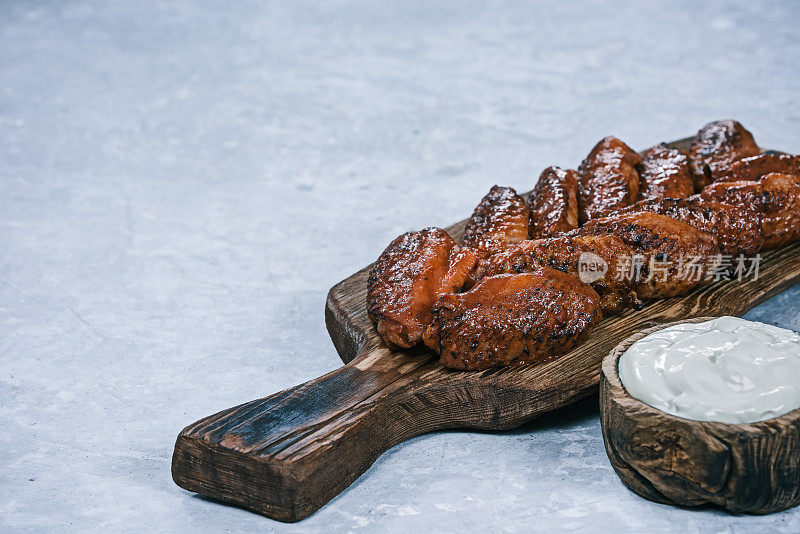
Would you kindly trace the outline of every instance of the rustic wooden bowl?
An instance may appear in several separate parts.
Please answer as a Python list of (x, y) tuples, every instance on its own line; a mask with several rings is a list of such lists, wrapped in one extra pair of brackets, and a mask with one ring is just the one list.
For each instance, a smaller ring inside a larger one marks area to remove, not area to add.
[(618, 372), (618, 362), (621, 356), (633, 343), (649, 334), (675, 324), (703, 322), (713, 317), (702, 317), (659, 325), (630, 336), (613, 349), (603, 361), (600, 382), (600, 409), (604, 442), (611, 464), (626, 486), (641, 496), (652, 501), (681, 506), (695, 506), (710, 503), (732, 512), (763, 514), (783, 510), (800, 504), (800, 409), (768, 420), (747, 424), (695, 421), (671, 415), (631, 397), (621, 383)]

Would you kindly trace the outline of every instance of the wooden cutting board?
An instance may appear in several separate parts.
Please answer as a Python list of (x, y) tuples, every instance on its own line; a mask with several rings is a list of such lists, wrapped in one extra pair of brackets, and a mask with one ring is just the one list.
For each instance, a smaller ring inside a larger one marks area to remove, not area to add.
[[(368, 266), (330, 289), (324, 314), (329, 333), (345, 365), (321, 377), (273, 395), (213, 414), (187, 427), (178, 435), (172, 462), (172, 477), (180, 487), (283, 521), (298, 521), (312, 514), (357, 479), (385, 450), (411, 437), (434, 430), (458, 428), (501, 430), (516, 427), (539, 415), (571, 403), (597, 390), (601, 361), (618, 342), (634, 333), (659, 323), (701, 316), (739, 315), (800, 280), (800, 242), (762, 254), (758, 280), (712, 283), (684, 297), (654, 301), (638, 312), (632, 310), (603, 320), (584, 344), (565, 356), (545, 363), (474, 372), (453, 371), (441, 366), (433, 354), (424, 349), (392, 351), (382, 342), (364, 309)], [(462, 237), (464, 221), (446, 229), (455, 239)], [(672, 146), (685, 147), (688, 140), (680, 140)]]

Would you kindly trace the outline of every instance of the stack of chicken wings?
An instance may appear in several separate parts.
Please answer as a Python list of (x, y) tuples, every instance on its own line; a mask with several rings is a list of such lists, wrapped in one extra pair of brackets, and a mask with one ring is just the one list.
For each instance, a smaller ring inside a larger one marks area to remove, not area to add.
[[(401, 234), (383, 251), (370, 272), (367, 290), (367, 312), (390, 347), (407, 348), (423, 343), (440, 356), (441, 363), (453, 369), (474, 370), (541, 361), (562, 355), (584, 341), (602, 317), (642, 307), (644, 301), (683, 295), (712, 279), (708, 274), (720, 257), (744, 257), (800, 239), (800, 156), (760, 151), (751, 133), (735, 120), (712, 121), (698, 131), (687, 153), (662, 143), (639, 154), (614, 136), (601, 139), (576, 170), (549, 166), (541, 174), (532, 192), (523, 198), (511, 187), (494, 186), (475, 208), (459, 243), (439, 227)], [(629, 270), (632, 276), (617, 276)]]

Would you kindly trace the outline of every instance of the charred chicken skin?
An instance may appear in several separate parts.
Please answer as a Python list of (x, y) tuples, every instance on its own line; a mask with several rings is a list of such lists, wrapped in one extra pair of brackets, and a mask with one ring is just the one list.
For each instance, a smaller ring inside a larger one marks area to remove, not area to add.
[(528, 199), (530, 206), (530, 218), (529, 239), (552, 237), (574, 229), (578, 227), (578, 173), (570, 169), (564, 170), (558, 167), (552, 166), (543, 171)]
[(591, 285), (601, 298), (600, 303), (603, 315), (610, 315), (631, 307), (639, 307), (642, 303), (637, 299), (633, 286), (633, 282), (616, 276), (621, 268), (621, 262), (635, 254), (633, 248), (623, 243), (621, 239), (612, 235), (588, 235), (586, 236), (566, 236), (525, 241), (501, 253), (480, 260), (471, 278), (466, 284), (467, 288), (476, 280), (500, 274), (516, 274), (536, 271), (542, 268), (550, 268), (579, 277), (580, 280)]
[(709, 123), (700, 129), (692, 141), (689, 154), (695, 181), (695, 189), (699, 192), (710, 183), (714, 174), (723, 172), (736, 161), (746, 157), (755, 156), (761, 153), (751, 133), (735, 120), (722, 120)]
[(637, 167), (640, 178), (638, 196), (638, 200), (651, 200), (665, 198), (686, 198), (694, 193), (694, 180), (687, 155), (680, 151), (662, 143), (645, 151), (642, 155), (642, 160)]
[(753, 156), (741, 159), (735, 162), (722, 172), (713, 173), (714, 182), (741, 181), (756, 181), (767, 174), (776, 173), (800, 175), (800, 156), (780, 153), (765, 153), (757, 156)]
[(776, 173), (769, 173), (758, 181), (739, 181), (714, 183), (704, 189), (700, 194), (701, 199), (722, 202), (741, 207), (750, 205), (760, 212), (764, 237), (762, 250), (772, 249), (796, 240), (800, 238), (800, 176)]
[(459, 290), (476, 263), (477, 257), (472, 251), (458, 246), (444, 230), (437, 228), (428, 228), (420, 231), (405, 233), (394, 240), (380, 256), (370, 271), (367, 288), (367, 309), (369, 317), (375, 322), (379, 333), (389, 346), (406, 348), (414, 346), (421, 340), (425, 327), (432, 321), (431, 308), (438, 295)]
[(748, 255), (753, 254), (761, 248), (764, 240), (760, 211), (748, 206), (744, 207), (704, 200), (696, 197), (690, 198), (668, 198), (653, 200), (642, 200), (616, 213), (620, 215), (632, 213), (649, 212), (667, 216), (690, 225), (701, 231), (715, 236), (722, 254), (737, 256), (741, 254)]
[(573, 276), (550, 269), (541, 269), (531, 273), (499, 275), (483, 279), (474, 287), (465, 293), (440, 295), (433, 308), (434, 323), (426, 330), (424, 338), (425, 344), (440, 355), (441, 362), (448, 367), (465, 370), (479, 370), (518, 363), (533, 363), (566, 353), (585, 339), (601, 318), (600, 297), (589, 287)]
[(574, 235), (615, 235), (636, 252), (630, 264), (630, 273), (637, 296), (643, 299), (664, 298), (686, 294), (695, 287), (704, 283), (707, 270), (714, 267), (714, 258), (720, 254), (715, 237), (683, 222), (653, 212), (642, 212), (616, 215), (591, 221), (579, 229), (570, 233)]
[(519, 196), (513, 188), (495, 185), (477, 206), (467, 223), (461, 245), (474, 249), (483, 255), (487, 255), (502, 251), (508, 246), (528, 238), (529, 216), (529, 207), (523, 198)]
[(580, 180), (579, 195), (579, 225), (592, 219), (606, 216), (618, 209), (634, 203), (637, 197), (639, 184), (639, 177), (636, 167), (641, 161), (640, 156), (622, 141), (614, 137), (607, 137), (598, 142), (579, 167)]

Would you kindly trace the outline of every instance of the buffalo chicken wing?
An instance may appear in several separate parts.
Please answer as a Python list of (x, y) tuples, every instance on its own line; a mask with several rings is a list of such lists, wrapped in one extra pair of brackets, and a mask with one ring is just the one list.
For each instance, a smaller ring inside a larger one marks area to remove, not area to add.
[(409, 348), (421, 340), (424, 329), (432, 320), (431, 308), (438, 295), (458, 291), (475, 265), (477, 258), (472, 251), (458, 246), (444, 230), (437, 228), (428, 228), (420, 231), (405, 233), (394, 240), (380, 256), (370, 271), (367, 288), (367, 309), (369, 317), (375, 322), (379, 333), (389, 346)]
[(589, 235), (585, 236), (565, 236), (525, 241), (499, 254), (480, 260), (467, 286), (477, 280), (503, 273), (519, 273), (532, 272), (545, 267), (555, 269), (578, 277), (593, 288), (601, 298), (600, 304), (604, 315), (608, 315), (619, 312), (630, 307), (639, 307), (642, 303), (637, 299), (632, 282), (616, 275), (623, 269), (623, 262), (634, 254), (634, 250), (613, 235)]
[(441, 228), (429, 228), (399, 236), (384, 251), (370, 270), (367, 285), (367, 312), (388, 346), (409, 348), (421, 342), (439, 354), (441, 363), (454, 369), (477, 370), (520, 363), (539, 362), (568, 352), (587, 337), (602, 316), (642, 307), (642, 300), (683, 295), (725, 271), (722, 256), (750, 255), (800, 239), (800, 156), (776, 153), (761, 154), (751, 134), (735, 120), (707, 123), (693, 139), (688, 155), (663, 143), (638, 154), (614, 136), (599, 141), (576, 171), (550, 167), (544, 170), (529, 197), (521, 198), (513, 188), (494, 186), (474, 210), (459, 245)]
[(466, 370), (478, 370), (518, 363), (532, 363), (548, 359), (565, 353), (583, 341), (601, 318), (600, 298), (591, 288), (572, 276), (550, 269), (541, 269), (531, 273), (499, 275), (483, 279), (469, 291), (458, 294), (445, 294), (440, 296), (433, 307), (433, 323), (425, 332), (424, 343), (439, 354), (441, 362), (447, 367)]
[(714, 174), (723, 172), (736, 161), (743, 158), (757, 155), (761, 153), (751, 133), (735, 120), (722, 120), (709, 123), (700, 129), (692, 141), (689, 154), (695, 181), (695, 189), (699, 192), (710, 183)]
[(528, 199), (530, 206), (530, 221), (529, 238), (535, 239), (555, 236), (578, 227), (578, 175), (576, 171), (570, 169), (564, 170), (558, 167), (550, 166), (542, 172), (534, 189)]
[(714, 182), (737, 181), (756, 181), (767, 174), (776, 173), (800, 175), (800, 156), (781, 153), (766, 153), (741, 159), (735, 162), (722, 172), (718, 172), (713, 175)]
[(769, 173), (758, 181), (743, 181), (713, 183), (699, 194), (702, 199), (721, 202), (745, 208), (750, 207), (760, 212), (764, 239), (762, 250), (772, 249), (790, 242), (800, 239), (800, 176), (776, 173)]
[(683, 222), (653, 212), (642, 212), (616, 215), (591, 221), (571, 234), (576, 235), (614, 235), (635, 251), (629, 266), (634, 289), (638, 297), (644, 299), (664, 298), (686, 294), (695, 287), (704, 283), (707, 270), (715, 267), (714, 263), (720, 252), (715, 237)]
[(493, 254), (501, 251), (508, 246), (527, 239), (529, 222), (529, 207), (523, 198), (519, 196), (513, 188), (495, 185), (477, 206), (467, 223), (461, 245), (475, 249), (483, 255)]
[(591, 219), (606, 216), (620, 208), (632, 204), (637, 198), (639, 183), (639, 177), (636, 167), (641, 161), (640, 156), (623, 142), (615, 137), (606, 137), (595, 146), (579, 167), (580, 178), (579, 197), (579, 223), (582, 224)]
[(647, 201), (643, 200), (621, 210), (617, 214), (648, 212), (658, 213), (688, 224), (717, 238), (721, 253), (735, 256), (741, 254), (753, 254), (761, 248), (764, 240), (760, 212), (748, 206), (738, 206), (705, 200), (695, 197), (678, 199), (668, 198)]
[(638, 196), (638, 200), (650, 200), (664, 198), (684, 198), (694, 194), (694, 181), (687, 157), (683, 152), (662, 143), (649, 149), (642, 154), (642, 160), (637, 167), (640, 178)]

